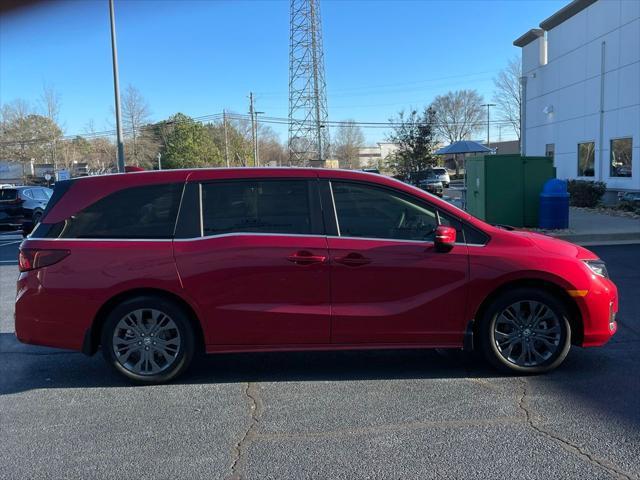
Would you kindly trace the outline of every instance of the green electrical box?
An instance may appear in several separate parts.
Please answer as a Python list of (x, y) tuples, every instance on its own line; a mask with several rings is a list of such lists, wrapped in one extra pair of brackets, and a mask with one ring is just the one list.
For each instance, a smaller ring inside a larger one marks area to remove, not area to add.
[(471, 214), (492, 224), (501, 224), (519, 227), (538, 227), (539, 196), (546, 181), (556, 176), (552, 157), (523, 157), (519, 155), (483, 155), (466, 159), (465, 171), (466, 185), (466, 210)]

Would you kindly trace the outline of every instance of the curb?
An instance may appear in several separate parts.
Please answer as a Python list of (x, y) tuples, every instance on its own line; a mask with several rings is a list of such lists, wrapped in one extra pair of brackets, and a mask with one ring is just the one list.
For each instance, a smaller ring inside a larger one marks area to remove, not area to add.
[(605, 244), (610, 245), (614, 245), (618, 244), (622, 245), (640, 243), (640, 232), (622, 232), (618, 233), (606, 233), (584, 234), (558, 234), (548, 233), (548, 235), (558, 239), (581, 245), (600, 245)]

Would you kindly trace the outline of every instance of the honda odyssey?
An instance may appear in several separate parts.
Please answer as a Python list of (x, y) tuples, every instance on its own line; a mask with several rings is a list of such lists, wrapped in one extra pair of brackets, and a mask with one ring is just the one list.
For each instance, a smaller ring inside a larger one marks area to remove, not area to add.
[(15, 318), (17, 336), (21, 342), (77, 350), (90, 355), (100, 349), (109, 365), (133, 380), (149, 383), (168, 381), (185, 371), (197, 351), (212, 353), (291, 350), (434, 348), (478, 349), (494, 367), (522, 374), (547, 372), (562, 364), (572, 344), (587, 347), (604, 345), (615, 332), (619, 297), (602, 260), (585, 248), (534, 233), (494, 227), (421, 190), (381, 175), (353, 171), (281, 168), (155, 171), (107, 175), (58, 182), (41, 222), (20, 247)]

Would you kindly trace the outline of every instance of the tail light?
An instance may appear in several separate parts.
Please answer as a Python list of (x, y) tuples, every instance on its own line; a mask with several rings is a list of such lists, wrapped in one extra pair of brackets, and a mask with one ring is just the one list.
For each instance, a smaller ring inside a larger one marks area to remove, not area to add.
[(52, 265), (59, 262), (65, 258), (70, 254), (70, 250), (27, 248), (19, 250), (19, 270), (22, 272), (33, 270)]

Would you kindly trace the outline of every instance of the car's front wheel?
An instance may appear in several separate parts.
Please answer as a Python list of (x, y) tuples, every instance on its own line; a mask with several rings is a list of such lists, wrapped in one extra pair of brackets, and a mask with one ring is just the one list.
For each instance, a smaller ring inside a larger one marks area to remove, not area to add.
[(571, 340), (571, 333), (567, 310), (563, 303), (555, 296), (544, 290), (532, 288), (517, 288), (500, 296), (489, 306), (480, 322), (480, 347), (484, 355), (490, 363), (502, 370), (526, 374), (543, 373), (554, 369), (562, 363), (570, 350)]
[(107, 362), (120, 373), (133, 380), (142, 383), (161, 383), (175, 378), (187, 369), (193, 357), (194, 351), (194, 335), (187, 315), (182, 308), (173, 302), (164, 298), (155, 296), (140, 296), (123, 301), (110, 312), (103, 327), (101, 342), (103, 354)]

